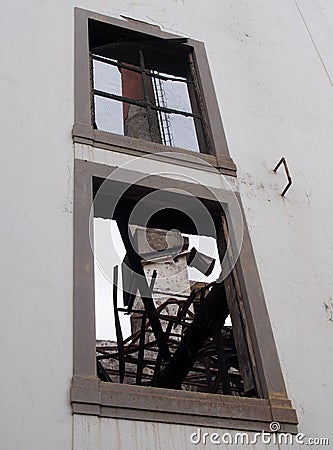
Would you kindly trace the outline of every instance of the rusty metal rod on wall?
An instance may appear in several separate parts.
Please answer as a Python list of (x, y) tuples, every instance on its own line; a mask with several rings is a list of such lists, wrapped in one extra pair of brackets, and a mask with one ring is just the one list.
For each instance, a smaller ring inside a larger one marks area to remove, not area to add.
[(282, 157), (277, 164), (273, 170), (276, 173), (281, 164), (284, 166), (286, 174), (288, 181), (288, 183), (285, 188), (281, 194), (281, 195), (283, 198), (287, 191), (290, 187), (292, 183), (292, 179), (290, 175), (288, 166), (285, 158), (283, 157)]

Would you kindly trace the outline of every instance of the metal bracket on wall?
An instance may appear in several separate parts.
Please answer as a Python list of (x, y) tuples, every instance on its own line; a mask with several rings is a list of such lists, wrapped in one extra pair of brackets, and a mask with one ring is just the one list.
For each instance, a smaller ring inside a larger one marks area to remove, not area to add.
[(282, 157), (277, 164), (273, 170), (276, 173), (281, 164), (284, 166), (286, 174), (288, 181), (288, 183), (283, 191), (282, 190), (281, 196), (284, 197), (284, 196), (291, 185), (292, 184), (292, 180), (290, 175), (288, 166), (285, 158), (283, 157)]

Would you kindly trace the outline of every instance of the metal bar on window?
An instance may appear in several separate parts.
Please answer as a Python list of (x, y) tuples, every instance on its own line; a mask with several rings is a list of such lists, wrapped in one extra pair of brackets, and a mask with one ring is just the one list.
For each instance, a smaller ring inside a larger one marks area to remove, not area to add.
[(193, 84), (193, 80), (186, 80), (186, 79), (182, 77), (170, 76), (163, 75), (158, 72), (156, 74), (151, 72), (151, 70), (145, 68), (141, 69), (141, 68), (130, 65), (116, 61), (111, 60), (105, 57), (100, 56), (98, 55), (92, 54), (92, 59), (97, 61), (117, 67), (140, 73), (145, 72), (148, 76), (158, 78), (162, 80), (169, 81), (175, 81), (182, 82), (188, 84)]
[(93, 94), (99, 96), (113, 100), (124, 102), (139, 106), (145, 107), (149, 107), (154, 110), (161, 111), (166, 113), (182, 115), (187, 117), (191, 117), (201, 119), (201, 116), (192, 113), (165, 107), (160, 107), (150, 102), (148, 104), (144, 101), (136, 100), (121, 96), (114, 94), (109, 93), (95, 89)]
[[(158, 113), (158, 118), (162, 135), (162, 140), (164, 145), (174, 146), (173, 139), (171, 132), (171, 126), (169, 118), (166, 113), (159, 110)], [(156, 102), (158, 107), (166, 107), (164, 99), (164, 93), (161, 79), (154, 77), (152, 77), (153, 84)], [(156, 72), (152, 72), (153, 75)]]
[(143, 53), (142, 50), (139, 50), (140, 66), (143, 85), (144, 98), (145, 100), (148, 118), (148, 124), (150, 137), (152, 141), (156, 141), (156, 138), (153, 127), (153, 120), (151, 108), (151, 103), (148, 92), (147, 76), (145, 72), (144, 59)]

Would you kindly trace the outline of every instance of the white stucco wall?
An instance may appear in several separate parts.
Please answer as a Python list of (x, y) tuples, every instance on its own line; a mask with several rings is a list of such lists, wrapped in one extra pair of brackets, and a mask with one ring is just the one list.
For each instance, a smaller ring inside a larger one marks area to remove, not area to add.
[[(73, 148), (71, 138), (73, 119), (73, 7), (77, 6), (115, 17), (122, 14), (160, 25), (164, 30), (177, 32), (205, 42), (231, 154), (238, 167), (239, 184), (288, 392), (300, 420), (300, 431), (309, 436), (329, 436), (331, 431), (329, 399), (333, 398), (332, 374), (332, 318), (324, 306), (332, 306), (333, 226), (331, 178), (333, 130), (333, 59), (331, 48), (333, 37), (333, 4), (328, 0), (249, 0), (210, 0), (204, 4), (198, 0), (172, 0), (128, 1), (105, 0), (57, 1), (32, 0), (2, 4), (0, 32), (1, 64), (0, 72), (2, 143), (1, 177), (2, 243), (1, 285), (2, 289), (0, 338), (1, 358), (0, 445), (4, 450), (72, 449), (72, 417), (69, 402), (69, 389), (72, 372), (72, 200)], [(171, 448), (174, 433), (180, 437), (176, 448), (189, 448), (185, 438), (191, 427), (134, 423), (77, 416), (74, 423), (75, 449), (136, 448)], [(286, 181), (282, 172), (275, 176), (271, 170), (283, 154), (287, 159), (294, 183), (284, 200), (279, 195)], [(126, 157), (99, 151), (89, 157), (104, 162), (115, 157), (124, 162)], [(207, 174), (200, 176), (210, 184), (219, 184), (219, 180)], [(85, 148), (77, 148), (77, 157), (84, 157)], [(129, 447), (123, 437), (125, 432), (132, 439)]]
[(0, 393), (0, 447), (5, 450), (70, 449), (72, 439), (72, 419), (69, 407), (69, 385), (72, 372), (72, 195), (73, 152), (71, 142), (71, 128), (73, 120), (73, 20), (70, 5), (65, 2), (30, 1), (2, 4), (0, 18), (1, 65), (0, 72), (1, 122), (1, 210), (2, 214), (1, 233), (1, 307), (0, 344), (1, 350)]
[[(96, 418), (88, 418), (84, 416), (76, 415), (74, 421), (74, 450), (89, 450), (94, 449), (103, 450), (107, 450), (111, 448), (125, 450), (140, 449), (159, 450), (182, 449), (186, 450), (226, 448), (230, 450), (237, 450), (242, 447), (239, 444), (247, 441), (240, 441), (241, 437), (236, 437), (237, 432), (234, 430), (219, 430), (181, 425), (175, 425), (155, 423), (136, 422), (116, 419), (112, 420)], [(278, 444), (273, 442), (268, 444), (268, 436), (264, 437), (264, 443), (261, 442), (261, 437), (255, 436), (253, 432), (249, 432), (248, 437), (249, 441), (248, 448), (256, 448), (257, 450), (270, 449), (279, 449)], [(215, 431), (219, 436), (211, 436)], [(296, 444), (293, 448), (299, 448)], [(112, 441), (112, 447), (109, 445)]]

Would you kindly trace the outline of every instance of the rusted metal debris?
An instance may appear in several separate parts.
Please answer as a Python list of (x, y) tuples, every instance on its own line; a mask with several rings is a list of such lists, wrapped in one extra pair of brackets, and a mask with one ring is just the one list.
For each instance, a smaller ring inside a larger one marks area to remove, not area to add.
[[(97, 345), (97, 373), (102, 381), (151, 386), (170, 389), (180, 389), (229, 395), (256, 396), (256, 391), (245, 324), (243, 320), (241, 295), (237, 275), (234, 269), (224, 282), (215, 282), (209, 283), (199, 282), (188, 288), (186, 295), (172, 294), (172, 289), (167, 293), (160, 292), (156, 268), (163, 266), (163, 261), (152, 267), (148, 281), (140, 255), (148, 255), (153, 263), (166, 250), (169, 259), (186, 258), (185, 266), (191, 264), (198, 268), (203, 273), (210, 273), (215, 260), (193, 250), (188, 251), (189, 239), (174, 232), (156, 229), (141, 229), (137, 227), (135, 232), (137, 249), (133, 247), (127, 229), (129, 221), (128, 215), (123, 210), (117, 216), (117, 224), (127, 253), (122, 264), (123, 289), (130, 281), (132, 290), (124, 289), (123, 306), (118, 306), (118, 267), (114, 267), (113, 280), (113, 305), (116, 341), (107, 346)], [(119, 314), (127, 314), (131, 315), (132, 334), (124, 340)], [(225, 322), (230, 313), (233, 326), (226, 326)], [(226, 225), (222, 228), (224, 236), (229, 237)], [(125, 272), (123, 266), (127, 266), (132, 270)], [(142, 239), (143, 232), (146, 240)]]
[[(212, 283), (201, 287), (182, 300), (170, 298), (158, 307), (153, 309), (146, 302), (144, 309), (131, 309), (141, 321), (140, 329), (127, 338), (123, 340), (119, 318), (119, 312), (129, 312), (128, 308), (119, 308), (117, 302), (117, 288), (118, 268), (114, 269), (114, 290), (113, 301), (117, 342), (107, 347), (97, 346), (97, 373), (103, 382), (116, 382), (176, 389), (232, 395), (255, 395), (254, 391), (244, 392), (244, 383), (239, 365), (232, 327), (223, 325), (229, 313), (228, 303), (223, 285)], [(164, 312), (169, 304), (176, 305), (178, 312), (174, 315), (169, 315)], [(158, 321), (163, 336), (157, 339), (152, 325)], [(152, 294), (156, 272), (148, 288)]]

